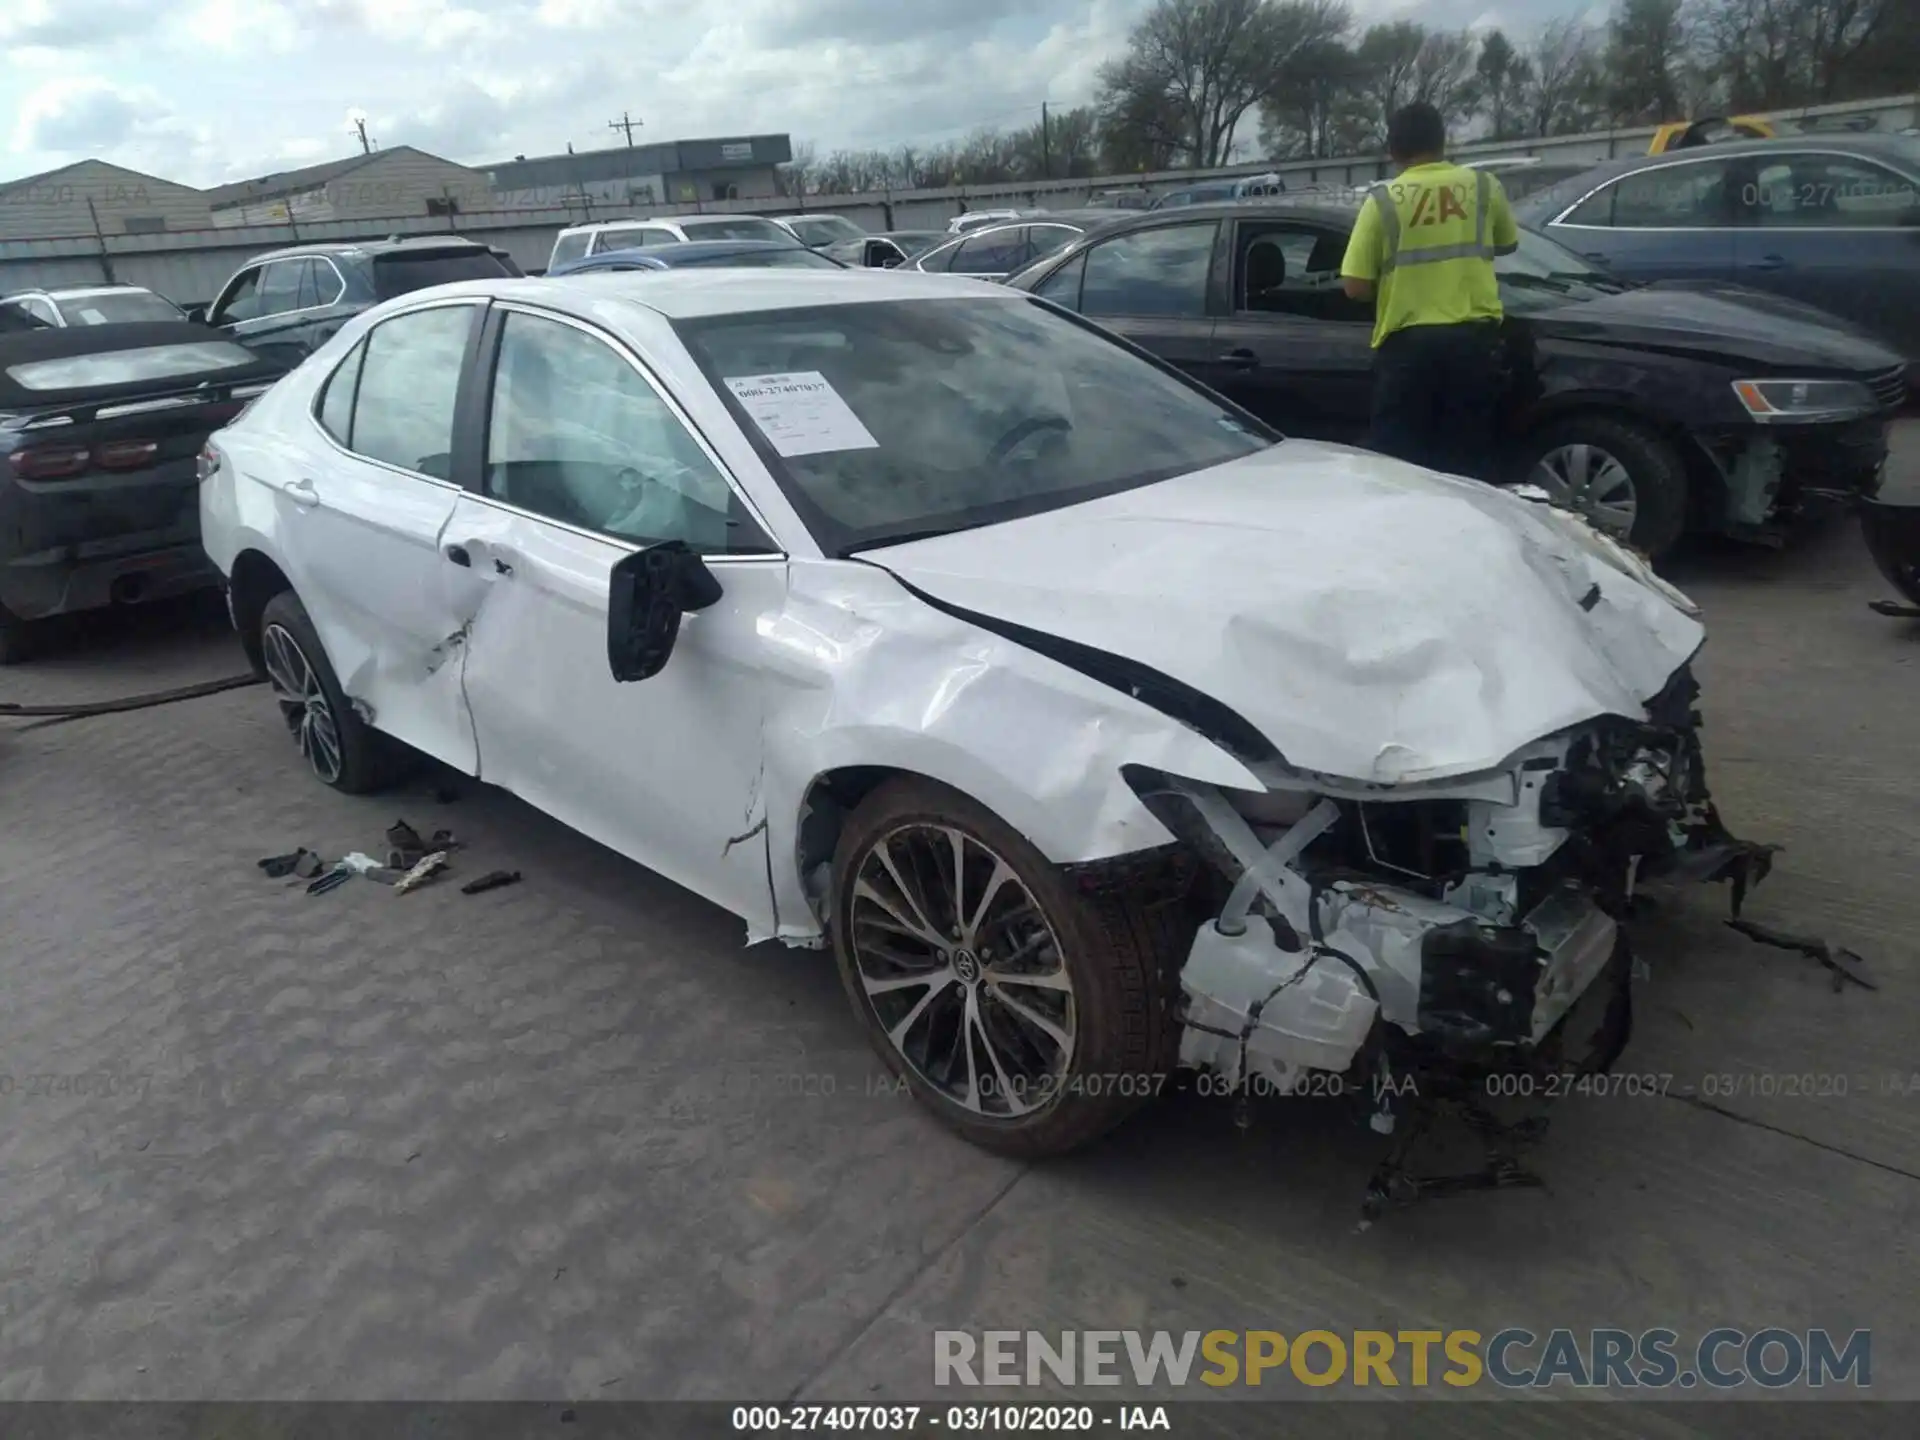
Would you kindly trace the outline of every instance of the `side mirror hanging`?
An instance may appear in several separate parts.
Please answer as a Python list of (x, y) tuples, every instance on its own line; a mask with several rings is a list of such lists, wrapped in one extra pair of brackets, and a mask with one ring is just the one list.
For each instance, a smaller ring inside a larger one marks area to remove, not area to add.
[(611, 570), (608, 611), (608, 660), (613, 677), (620, 683), (647, 680), (663, 670), (673, 652), (683, 614), (708, 608), (722, 597), (722, 586), (700, 556), (681, 541), (665, 541), (620, 560)]

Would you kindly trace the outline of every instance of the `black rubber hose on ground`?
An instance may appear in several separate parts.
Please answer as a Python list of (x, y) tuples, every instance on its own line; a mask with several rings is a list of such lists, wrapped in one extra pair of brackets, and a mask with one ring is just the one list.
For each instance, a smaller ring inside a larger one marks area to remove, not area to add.
[(0, 718), (42, 718), (75, 719), (138, 710), (206, 696), (262, 683), (262, 678), (252, 672), (156, 692), (104, 701), (46, 705), (26, 705), (0, 701)]

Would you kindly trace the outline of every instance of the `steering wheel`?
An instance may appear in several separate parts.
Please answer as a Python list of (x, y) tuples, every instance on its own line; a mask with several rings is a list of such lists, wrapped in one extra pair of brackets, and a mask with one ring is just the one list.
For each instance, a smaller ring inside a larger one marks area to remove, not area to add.
[(1028, 417), (1017, 423), (997, 440), (988, 452), (987, 459), (990, 463), (1002, 463), (1020, 443), (1034, 435), (1050, 431), (1069, 433), (1073, 427), (1071, 421), (1059, 416)]

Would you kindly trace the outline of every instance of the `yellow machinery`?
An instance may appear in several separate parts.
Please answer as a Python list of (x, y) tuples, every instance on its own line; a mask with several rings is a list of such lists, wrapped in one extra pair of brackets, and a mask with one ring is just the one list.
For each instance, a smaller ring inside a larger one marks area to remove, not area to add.
[(1735, 117), (1709, 117), (1693, 121), (1673, 122), (1662, 125), (1655, 131), (1648, 153), (1657, 154), (1726, 140), (1776, 138), (1777, 132), (1770, 121), (1761, 116), (1739, 116)]

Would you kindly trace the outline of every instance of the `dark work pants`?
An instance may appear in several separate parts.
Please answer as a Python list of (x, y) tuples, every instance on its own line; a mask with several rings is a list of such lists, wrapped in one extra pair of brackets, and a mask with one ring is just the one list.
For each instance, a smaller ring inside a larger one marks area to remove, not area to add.
[(1434, 469), (1489, 481), (1497, 479), (1495, 457), (1500, 390), (1499, 327), (1496, 321), (1406, 327), (1389, 335), (1375, 351), (1370, 443), (1376, 451)]

